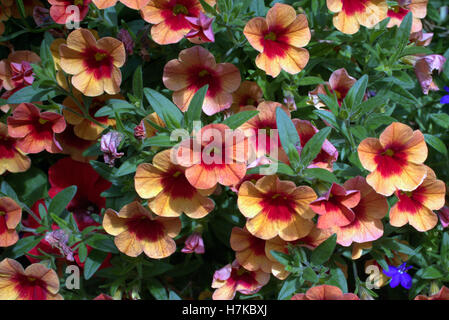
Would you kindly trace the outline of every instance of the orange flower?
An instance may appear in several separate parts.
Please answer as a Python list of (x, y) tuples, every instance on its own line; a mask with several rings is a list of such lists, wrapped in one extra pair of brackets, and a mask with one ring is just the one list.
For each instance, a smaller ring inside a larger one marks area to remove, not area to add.
[(310, 42), (311, 35), (306, 16), (304, 14), (296, 15), (296, 11), (292, 6), (284, 4), (276, 3), (268, 12), (266, 18), (258, 17), (251, 19), (246, 25), (244, 29), (244, 34), (253, 48), (260, 52), (256, 59), (256, 63), (257, 67), (263, 70), (269, 75), (276, 77), (280, 74), (281, 68), (291, 74), (297, 74), (305, 67), (309, 59), (309, 53), (306, 49), (302, 48)]
[(22, 210), (20, 206), (12, 199), (8, 197), (0, 197), (0, 247), (7, 247), (15, 244), (19, 240), (18, 235), (15, 229), (21, 220), (22, 214)]
[(438, 293), (429, 296), (421, 295), (416, 296), (414, 300), (449, 300), (449, 288), (448, 288), (445, 286), (443, 286)]
[(0, 175), (7, 171), (14, 173), (27, 171), (31, 165), (31, 161), (21, 150), (17, 148), (17, 139), (11, 138), (8, 134), (8, 127), (4, 124), (0, 122)]
[(244, 80), (241, 84), (239, 88), (233, 93), (233, 102), (229, 111), (233, 113), (238, 113), (243, 107), (247, 106), (251, 106), (256, 107), (263, 99), (263, 91), (256, 82), (248, 81)]
[(0, 300), (63, 300), (63, 297), (58, 293), (59, 289), (59, 280), (55, 271), (44, 266), (43, 264), (37, 263), (32, 264), (24, 270), (20, 262), (7, 258), (0, 262)]
[(67, 74), (72, 75), (71, 82), (75, 88), (87, 96), (98, 96), (106, 92), (109, 94), (115, 94), (119, 92), (122, 78), (121, 72), (119, 68), (123, 66), (126, 58), (125, 48), (122, 42), (111, 37), (104, 37), (97, 41), (94, 36), (89, 30), (83, 28), (72, 31), (67, 38), (67, 44), (61, 44), (59, 48), (61, 60), (60, 61), (60, 66)]
[(28, 103), (22, 103), (13, 111), (12, 116), (8, 117), (7, 121), (8, 125), (8, 132), (11, 137), (18, 138), (17, 143), (17, 147), (24, 152), (29, 153), (38, 153), (44, 150), (46, 150), (51, 153), (59, 153), (62, 149), (55, 138), (55, 133), (60, 133), (66, 128), (66, 124), (62, 115), (52, 112), (41, 112), (35, 105)]
[(237, 261), (235, 261), (231, 264), (229, 264), (214, 273), (212, 287), (216, 289), (212, 297), (213, 300), (231, 300), (234, 298), (237, 291), (246, 295), (257, 293), (263, 286), (267, 284), (270, 278), (270, 274), (262, 271), (249, 271), (241, 267)]
[(385, 197), (376, 193), (367, 183), (364, 177), (357, 176), (345, 182), (343, 186), (346, 190), (358, 191), (360, 195), (360, 200), (351, 210), (354, 214), (354, 218), (349, 224), (342, 226), (334, 226), (331, 231), (337, 234), (337, 243), (344, 246), (349, 246), (352, 242), (359, 243), (365, 243), (379, 239), (383, 234), (383, 225), (381, 219), (387, 215), (389, 207)]
[(347, 34), (353, 34), (359, 31), (361, 25), (371, 29), (373, 27), (378, 23), (386, 18), (388, 9), (387, 2), (386, 0), (327, 0), (327, 6), (330, 11), (336, 13), (333, 18), (333, 25), (340, 31)]
[(203, 107), (203, 111), (208, 115), (212, 115), (231, 107), (232, 101), (232, 93), (237, 90), (241, 81), (240, 71), (233, 64), (227, 63), (221, 63), (217, 64), (213, 55), (207, 50), (199, 45), (183, 50), (179, 53), (179, 57), (168, 62), (164, 67), (163, 82), (167, 88), (174, 91), (173, 98), (174, 103), (183, 111), (186, 111), (196, 91), (207, 84), (209, 85), (208, 91), (204, 100)]
[(387, 14), (390, 20), (387, 27), (399, 26), (406, 15), (410, 12), (412, 12), (413, 20), (411, 32), (418, 32), (422, 30), (422, 24), (421, 19), (425, 18), (427, 13), (427, 8), (428, 0), (398, 0), (398, 5), (390, 7)]
[(100, 9), (105, 9), (116, 5), (117, 2), (120, 2), (127, 6), (127, 7), (138, 10), (143, 8), (150, 0), (92, 0), (95, 5)]
[(166, 126), (162, 119), (158, 116), (156, 112), (154, 112), (146, 116), (143, 120), (143, 125), (145, 129), (145, 138), (149, 138), (153, 136), (158, 132), (156, 128), (152, 127), (147, 120), (148, 120), (153, 123), (160, 127), (165, 128)]
[(361, 300), (355, 294), (351, 293), (343, 293), (340, 288), (335, 286), (329, 285), (324, 284), (324, 285), (315, 286), (307, 290), (306, 294), (297, 294), (292, 297), (291, 300)]
[(278, 159), (283, 162), (288, 163), (288, 158), (281, 144), (279, 136), (277, 133), (271, 132), (271, 130), (277, 130), (276, 114), (276, 110), (279, 106), (285, 111), (288, 116), (290, 116), (289, 110), (284, 106), (276, 102), (264, 101), (259, 104), (257, 108), (249, 106), (243, 108), (242, 111), (251, 110), (256, 110), (260, 112), (238, 128), (245, 131), (245, 136), (250, 137), (249, 141), (252, 153), (249, 160), (250, 164), (265, 157), (269, 154), (271, 158)]
[(355, 219), (355, 214), (352, 209), (360, 202), (360, 191), (356, 190), (348, 190), (341, 186), (335, 183), (334, 182), (328, 192), (311, 203), (310, 204), (310, 208), (319, 215), (317, 227), (321, 229), (325, 229), (335, 227), (340, 227), (348, 225)]
[(225, 124), (209, 124), (201, 129), (199, 133), (192, 139), (187, 139), (181, 142), (179, 146), (173, 149), (172, 158), (180, 165), (186, 167), (185, 175), (189, 183), (194, 187), (198, 189), (210, 189), (216, 186), (217, 183), (227, 186), (235, 185), (246, 175), (247, 145), (247, 140), (241, 131), (236, 131), (230, 130)]
[(328, 82), (324, 84), (320, 84), (312, 91), (308, 94), (311, 101), (317, 109), (321, 109), (326, 106), (320, 99), (318, 95), (321, 94), (326, 95), (325, 85), (329, 89), (330, 93), (335, 93), (337, 97), (339, 105), (340, 105), (353, 85), (358, 81), (347, 73), (346, 69), (342, 68), (333, 72), (330, 77)]
[(206, 216), (214, 207), (214, 201), (206, 197), (214, 192), (215, 188), (203, 190), (198, 190), (191, 185), (188, 181), (185, 174), (185, 168), (172, 163), (170, 157), (171, 150), (165, 150), (155, 155), (153, 159), (153, 164), (146, 163), (140, 164), (137, 168), (134, 180), (136, 191), (142, 199), (150, 199), (148, 202), (149, 208), (158, 215), (168, 217), (179, 217), (183, 212), (191, 218), (197, 219)]
[[(75, 135), (84, 140), (97, 140), (105, 128), (81, 116), (83, 114), (75, 101), (70, 97), (66, 97), (62, 103), (66, 108), (63, 109), (63, 114), (68, 124), (74, 125), (74, 131)], [(115, 126), (116, 121), (105, 116), (101, 117), (95, 117), (95, 113), (105, 105), (107, 100), (114, 99), (124, 99), (124, 97), (120, 95), (105, 95), (107, 94), (92, 98), (89, 110), (90, 116), (105, 126)], [(77, 100), (80, 105), (84, 106), (83, 100), (81, 94), (74, 93)]]
[(73, 125), (68, 124), (64, 131), (55, 135), (56, 140), (60, 143), (62, 149), (61, 153), (65, 154), (70, 155), (73, 160), (81, 162), (88, 162), (91, 160), (95, 160), (98, 156), (91, 156), (87, 157), (83, 156), (84, 151), (97, 142), (93, 140), (85, 140), (80, 138), (75, 134)]
[(154, 25), (151, 29), (151, 38), (157, 43), (163, 45), (176, 43), (183, 39), (192, 29), (191, 25), (185, 17), (198, 17), (203, 8), (198, 0), (150, 0), (147, 5), (142, 8), (141, 11), (142, 18), (146, 21)]
[(143, 252), (149, 257), (155, 259), (160, 259), (168, 257), (175, 252), (176, 248), (175, 242), (172, 238), (176, 237), (179, 233), (181, 229), (181, 222), (179, 218), (174, 218), (156, 217), (149, 211), (142, 206), (139, 202), (136, 201), (124, 206), (118, 213), (111, 209), (107, 209), (103, 221), (103, 226), (106, 232), (115, 237), (114, 242), (119, 250), (125, 254), (132, 257), (137, 257)]
[(435, 227), (438, 222), (438, 216), (431, 210), (439, 210), (444, 206), (446, 189), (445, 184), (442, 180), (437, 180), (434, 171), (427, 166), (427, 175), (423, 182), (415, 190), (406, 192), (400, 191), (396, 191), (396, 195), (399, 201), (390, 209), (390, 224), (396, 227), (400, 227), (408, 223), (421, 232), (427, 231)]
[(246, 225), (249, 232), (255, 236), (265, 240), (271, 239), (279, 235), (283, 240), (290, 241), (296, 240), (305, 236), (312, 230), (313, 224), (312, 219), (315, 214), (309, 207), (309, 204), (316, 199), (316, 195), (312, 188), (305, 186), (301, 186), (297, 187), (292, 181), (282, 181), (276, 175), (272, 176), (266, 176), (258, 180), (256, 184), (246, 180), (241, 186), (238, 193), (238, 206), (242, 214), (248, 219)]
[(373, 138), (368, 138), (362, 141), (358, 147), (358, 154), (361, 162), (364, 168), (371, 172), (367, 177), (367, 183), (379, 193), (389, 197), (397, 189), (405, 191), (412, 191), (420, 185), (426, 176), (427, 172), (427, 167), (422, 163), (427, 159), (428, 150), (422, 133), (418, 130), (413, 131), (409, 126), (395, 121), (384, 130), (379, 139)]
[(266, 241), (253, 236), (248, 232), (246, 228), (242, 228), (234, 227), (231, 232), (230, 243), (231, 247), (236, 253), (236, 259), (242, 267), (249, 271), (254, 271), (261, 270), (267, 273), (271, 273), (272, 262), (266, 257), (265, 248)]

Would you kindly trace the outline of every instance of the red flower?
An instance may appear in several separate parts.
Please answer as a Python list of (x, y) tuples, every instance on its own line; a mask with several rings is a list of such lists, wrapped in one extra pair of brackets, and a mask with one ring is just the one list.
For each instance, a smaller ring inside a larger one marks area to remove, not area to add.
[[(66, 24), (69, 20), (70, 17), (71, 21), (76, 22), (82, 21), (87, 14), (89, 9), (89, 5), (92, 0), (48, 0), (49, 4), (51, 5), (50, 10), (50, 15), (53, 20), (59, 24)], [(79, 14), (78, 18), (75, 14), (72, 18), (73, 11), (68, 8), (71, 6), (77, 6), (79, 10)]]
[(105, 199), (99, 195), (111, 186), (110, 182), (102, 178), (89, 164), (75, 161), (70, 158), (63, 158), (50, 167), (48, 172), (50, 185), (49, 195), (53, 198), (57, 193), (70, 186), (77, 185), (77, 192), (72, 200), (66, 208), (73, 213), (76, 222), (81, 231), (88, 226), (93, 225), (99, 225), (89, 216), (92, 214), (99, 214), (101, 209), (105, 207)]

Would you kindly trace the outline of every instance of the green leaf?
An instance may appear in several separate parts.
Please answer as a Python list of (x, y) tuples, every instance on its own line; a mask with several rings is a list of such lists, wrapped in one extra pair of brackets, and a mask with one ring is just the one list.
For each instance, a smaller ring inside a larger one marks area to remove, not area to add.
[(22, 256), (27, 252), (36, 246), (44, 237), (45, 236), (37, 237), (31, 236), (29, 237), (25, 237), (21, 239), (12, 247), (8, 248), (5, 252), (3, 256), (13, 259), (16, 259)]
[(298, 84), (302, 86), (311, 85), (315, 85), (324, 83), (324, 80), (319, 77), (310, 76), (308, 77), (304, 77), (299, 80)]
[(192, 129), (192, 125), (194, 121), (199, 121), (201, 120), (201, 116), (203, 103), (209, 87), (210, 86), (206, 84), (206, 85), (199, 89), (195, 94), (192, 99), (186, 112), (185, 111), (185, 115), (184, 119), (186, 124), (190, 131)]
[(248, 110), (246, 111), (242, 111), (229, 117), (222, 121), (222, 124), (226, 124), (229, 128), (234, 130), (238, 128), (243, 124), (258, 114), (260, 112), (257, 110)]
[(163, 95), (154, 90), (148, 88), (144, 88), (144, 93), (148, 101), (153, 109), (162, 120), (163, 120), (167, 127), (172, 129), (181, 128), (181, 124), (183, 117), (183, 115), (179, 108)]
[(94, 249), (90, 251), (90, 252), (86, 259), (84, 267), (84, 278), (87, 280), (91, 278), (99, 268), (104, 261), (107, 255), (107, 253)]
[(119, 252), (113, 240), (110, 236), (104, 234), (96, 233), (95, 234), (91, 236), (85, 240), (85, 243), (93, 248), (97, 249), (97, 250), (105, 252), (110, 253), (118, 254)]
[(285, 174), (291, 176), (296, 176), (296, 174), (291, 167), (286, 164), (282, 162), (277, 162), (276, 164), (270, 164), (272, 165), (267, 164), (248, 169), (247, 174), (259, 174), (261, 173), (261, 169), (263, 169), (267, 168), (271, 166), (272, 167), (275, 165), (277, 166), (276, 173), (281, 174)]
[(441, 246), (440, 250), (441, 260), (443, 263), (446, 269), (449, 269), (449, 233), (444, 231), (441, 242)]
[(166, 147), (170, 147), (174, 146), (177, 142), (178, 141), (172, 141), (170, 137), (171, 136), (163, 135), (157, 135), (159, 136), (154, 136), (147, 139), (145, 139), (145, 146), (153, 146)]
[(328, 261), (332, 254), (336, 246), (336, 241), (337, 237), (336, 234), (334, 234), (331, 236), (312, 251), (311, 257), (311, 261), (313, 264), (318, 266), (323, 264)]
[(171, 291), (170, 290), (168, 299), (171, 300), (182, 300), (182, 298), (177, 294), (173, 291)]
[(368, 83), (368, 77), (367, 75), (363, 75), (351, 88), (348, 93), (344, 99), (344, 101), (346, 105), (351, 111), (353, 110), (361, 104), (365, 95)]
[(436, 150), (446, 156), (448, 155), (448, 151), (446, 146), (445, 146), (444, 142), (435, 136), (428, 134), (424, 134), (425, 140), (426, 142)]
[(33, 166), (25, 172), (20, 173), (16, 173), (9, 175), (5, 179), (20, 197), (21, 201), (28, 205), (28, 206), (32, 206), (36, 201), (47, 196), (47, 184), (48, 182), (46, 173), (42, 170)]
[(35, 88), (31, 85), (23, 88), (17, 91), (10, 96), (7, 100), (7, 104), (12, 104), (29, 103), (41, 101), (43, 102), (47, 100), (56, 96), (57, 92), (52, 88)]
[(287, 254), (280, 252), (272, 250), (270, 252), (273, 257), (279, 262), (283, 265), (286, 266), (289, 264), (290, 260), (290, 256)]
[(313, 284), (317, 282), (318, 282), (318, 277), (311, 267), (306, 267), (303, 272), (303, 279), (312, 283)]
[(345, 293), (349, 292), (348, 291), (347, 281), (345, 276), (343, 272), (340, 268), (336, 267), (330, 271), (331, 276), (327, 283), (331, 285), (337, 286)]
[(338, 181), (337, 177), (331, 172), (325, 169), (319, 168), (308, 168), (304, 170), (304, 175), (307, 177), (316, 179), (332, 183), (337, 183)]
[(111, 167), (104, 163), (97, 161), (92, 160), (89, 162), (96, 172), (98, 173), (104, 178), (109, 181), (113, 183), (118, 181), (118, 179), (115, 175), (117, 169), (113, 167)]
[(300, 147), (301, 145), (299, 136), (295, 126), (290, 118), (282, 108), (278, 107), (276, 110), (276, 122), (278, 130), (281, 143), (285, 151), (288, 156), (294, 170), (298, 171), (300, 164), (300, 159), (297, 147)]
[(421, 278), (424, 279), (439, 279), (443, 277), (444, 276), (442, 272), (437, 268), (434, 266), (429, 266), (422, 271)]
[(300, 164), (301, 168), (306, 168), (314, 160), (321, 150), (323, 144), (327, 137), (330, 133), (332, 128), (330, 127), (325, 127), (317, 132), (313, 137), (309, 140), (301, 151), (300, 156)]
[(143, 98), (143, 84), (142, 67), (143, 66), (139, 65), (134, 73), (133, 78), (133, 92), (134, 96), (138, 98), (141, 102)]
[(138, 108), (134, 105), (124, 100), (118, 99), (110, 99), (105, 106), (101, 108), (96, 112), (94, 116), (97, 117), (103, 117), (107, 116), (110, 117), (115, 118), (115, 113), (120, 114), (118, 115), (125, 113), (131, 113), (129, 114), (135, 113)]
[(85, 244), (81, 242), (78, 248), (78, 255), (81, 263), (82, 261), (82, 264), (86, 260), (88, 252), (87, 253), (87, 248)]
[(431, 119), (438, 125), (446, 129), (449, 129), (449, 115), (445, 113), (432, 113), (434, 114), (430, 114)]
[(290, 298), (297, 290), (297, 279), (292, 276), (291, 276), (285, 280), (284, 281), (277, 298), (279, 300), (284, 300)]
[[(338, 103), (338, 101), (335, 94), (334, 94), (331, 96), (323, 94), (318, 94), (318, 95), (320, 99), (331, 111), (334, 116), (337, 115), (338, 115), (340, 107)], [(327, 90), (328, 90), (326, 86), (325, 88)]]
[(168, 300), (167, 292), (165, 288), (159, 281), (155, 279), (151, 279), (151, 280), (148, 284), (148, 289), (155, 299), (160, 300)]
[(333, 113), (327, 110), (314, 110), (313, 112), (318, 115), (321, 119), (336, 128), (339, 128), (339, 125), (335, 116)]
[(390, 65), (397, 61), (397, 60), (402, 54), (408, 43), (411, 30), (413, 21), (413, 16), (411, 10), (403, 19), (398, 29), (396, 34), (395, 41), (396, 47), (394, 53), (390, 58)]
[(61, 191), (53, 197), (50, 202), (48, 207), (48, 211), (50, 214), (54, 214), (58, 216), (60, 215), (74, 197), (77, 191), (77, 186), (73, 185), (69, 187), (68, 187)]

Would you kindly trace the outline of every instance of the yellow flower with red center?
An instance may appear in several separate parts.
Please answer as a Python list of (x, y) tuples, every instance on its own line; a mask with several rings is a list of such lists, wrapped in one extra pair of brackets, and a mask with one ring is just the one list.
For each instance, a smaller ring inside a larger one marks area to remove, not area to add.
[(116, 5), (117, 2), (120, 2), (127, 6), (127, 7), (138, 10), (143, 8), (146, 4), (147, 5), (150, 0), (92, 0), (92, 2), (96, 5), (98, 9), (105, 9)]
[(196, 133), (193, 139), (187, 139), (181, 142), (178, 147), (173, 149), (172, 159), (182, 166), (186, 167), (185, 176), (190, 184), (197, 189), (210, 189), (219, 184), (227, 186), (231, 186), (236, 184), (246, 175), (247, 147), (247, 140), (241, 131), (228, 129), (230, 128), (223, 124), (209, 124)]
[(418, 129), (414, 131), (408, 126), (398, 122), (394, 122), (385, 129), (378, 139), (374, 138), (368, 138), (362, 141), (358, 147), (358, 153), (362, 166), (367, 170), (371, 172), (367, 177), (367, 182), (376, 192), (389, 197), (397, 189), (404, 191), (412, 191), (420, 185), (426, 176), (427, 172), (427, 167), (423, 164), (427, 157), (428, 151), (424, 136)]
[(306, 16), (302, 14), (297, 15), (295, 10), (292, 6), (280, 3), (276, 3), (267, 13), (266, 18), (258, 17), (251, 19), (246, 25), (244, 29), (244, 34), (253, 48), (260, 52), (256, 59), (256, 63), (257, 67), (263, 70), (269, 75), (273, 77), (277, 77), (282, 69), (291, 74), (296, 74), (303, 70), (309, 59), (309, 52), (302, 47), (307, 45), (311, 39), (311, 35)]
[(335, 286), (325, 284), (317, 286), (308, 289), (306, 293), (297, 294), (292, 297), (291, 300), (360, 300), (356, 294), (350, 293), (343, 293), (341, 289)]
[(317, 227), (321, 229), (327, 229), (329, 228), (349, 225), (355, 218), (355, 215), (352, 209), (359, 203), (361, 195), (359, 190), (348, 190), (341, 186), (335, 183), (334, 182), (328, 192), (310, 204), (310, 208), (319, 215)]
[(389, 8), (387, 14), (390, 20), (387, 27), (399, 26), (406, 15), (410, 12), (412, 12), (413, 19), (411, 32), (418, 32), (422, 30), (422, 24), (421, 19), (425, 18), (427, 14), (427, 8), (428, 0), (398, 0), (398, 5), (393, 6)]
[(232, 103), (232, 93), (238, 89), (241, 82), (241, 77), (238, 68), (229, 63), (216, 63), (214, 56), (206, 49), (200, 46), (194, 46), (194, 47), (182, 50), (179, 54), (178, 59), (174, 59), (168, 62), (164, 67), (163, 78), (164, 85), (169, 89), (174, 91), (173, 96), (173, 101), (182, 111), (186, 111), (195, 93), (201, 88), (207, 84), (209, 86), (202, 108), (207, 115), (211, 115), (230, 108)]
[(255, 237), (248, 232), (246, 228), (242, 228), (234, 227), (231, 232), (230, 243), (232, 249), (236, 252), (235, 255), (237, 261), (242, 267), (249, 271), (254, 271), (261, 270), (266, 273), (270, 273), (272, 268), (272, 262), (266, 257), (265, 248), (266, 240)]
[(176, 244), (173, 238), (177, 236), (181, 229), (181, 222), (179, 218), (170, 218), (154, 216), (151, 212), (143, 207), (139, 202), (136, 201), (124, 206), (118, 213), (110, 208), (106, 210), (103, 220), (103, 227), (107, 233), (114, 236), (114, 242), (118, 249), (125, 254), (132, 257), (137, 257), (143, 252), (149, 257), (155, 259), (160, 259), (168, 257), (176, 251)]
[(158, 126), (165, 129), (166, 125), (164, 121), (158, 116), (156, 112), (154, 112), (146, 116), (143, 120), (143, 125), (145, 129), (145, 138), (149, 138), (155, 135), (158, 131), (157, 129), (152, 126), (149, 122), (153, 123)]
[(246, 80), (241, 83), (239, 88), (233, 93), (233, 102), (231, 106), (230, 112), (235, 113), (240, 112), (242, 107), (248, 106), (252, 106), (257, 107), (259, 103), (263, 101), (263, 92), (259, 85), (255, 82)]
[(17, 146), (17, 139), (11, 138), (8, 134), (8, 127), (4, 124), (0, 122), (0, 175), (7, 171), (14, 173), (27, 171), (30, 168), (31, 162), (30, 158), (23, 153)]
[(373, 27), (378, 23), (386, 18), (388, 9), (387, 2), (386, 0), (327, 0), (327, 6), (330, 11), (335, 13), (333, 20), (334, 26), (340, 31), (347, 34), (353, 34), (359, 31), (361, 25), (371, 29)]
[(124, 65), (126, 58), (125, 48), (122, 42), (112, 37), (106, 37), (102, 38), (97, 41), (94, 36), (89, 30), (80, 28), (71, 32), (67, 39), (66, 44), (61, 44), (59, 48), (60, 54), (60, 66), (67, 74), (72, 75), (71, 82), (74, 87), (87, 96), (99, 96), (105, 92), (109, 94), (117, 94), (120, 90), (120, 86), (122, 78), (121, 72), (119, 68)]
[(343, 186), (346, 190), (358, 191), (360, 196), (360, 201), (350, 209), (354, 214), (354, 218), (350, 223), (343, 226), (339, 226), (335, 225), (330, 229), (337, 234), (337, 243), (344, 246), (348, 246), (352, 243), (365, 243), (379, 239), (383, 234), (383, 225), (381, 220), (387, 215), (389, 207), (385, 197), (375, 192), (375, 190), (371, 188), (363, 177), (357, 176), (345, 182)]
[(59, 289), (59, 280), (55, 271), (44, 266), (43, 264), (37, 263), (32, 264), (25, 269), (24, 270), (20, 262), (7, 258), (0, 262), (0, 300), (63, 300), (63, 297), (58, 293)]
[(13, 111), (12, 116), (8, 117), (7, 121), (8, 125), (8, 132), (10, 136), (17, 139), (17, 147), (25, 153), (38, 153), (44, 150), (46, 150), (51, 153), (59, 153), (62, 149), (55, 138), (55, 133), (59, 133), (65, 130), (66, 126), (66, 123), (62, 115), (52, 112), (41, 112), (39, 108), (30, 103), (22, 103)]
[[(90, 120), (85, 118), (77, 103), (70, 97), (66, 97), (62, 103), (66, 108), (63, 109), (63, 113), (64, 117), (68, 123), (74, 126), (74, 131), (75, 135), (84, 140), (97, 140), (105, 128), (96, 123), (95, 123)], [(89, 109), (89, 115), (97, 121), (105, 126), (115, 126), (116, 122), (114, 119), (110, 119), (106, 116), (100, 117), (95, 117), (96, 112), (104, 106), (107, 100), (114, 99), (119, 99), (124, 100), (123, 96), (118, 94), (116, 95), (105, 95), (107, 94), (92, 98)], [(84, 106), (82, 95), (75, 93), (77, 100), (80, 105)]]
[(22, 210), (20, 206), (12, 199), (8, 197), (0, 197), (0, 247), (7, 247), (15, 244), (19, 240), (18, 235), (15, 229), (20, 222), (22, 217)]
[(443, 181), (436, 179), (436, 176), (433, 170), (427, 167), (427, 175), (423, 182), (414, 191), (396, 191), (396, 197), (398, 198), (398, 202), (391, 208), (389, 216), (391, 226), (400, 227), (408, 223), (421, 232), (427, 231), (435, 227), (438, 222), (438, 215), (432, 211), (441, 209), (445, 203), (445, 199), (446, 187)]
[(216, 271), (213, 277), (212, 288), (216, 289), (212, 296), (212, 300), (231, 300), (234, 298), (237, 291), (246, 295), (257, 293), (263, 286), (267, 284), (270, 278), (270, 274), (262, 271), (249, 271), (240, 266), (238, 262), (234, 261), (233, 263), (225, 266), (221, 269)]
[(198, 0), (150, 0), (147, 5), (142, 8), (141, 11), (142, 18), (146, 21), (154, 25), (151, 29), (151, 38), (157, 43), (163, 45), (175, 43), (179, 42), (181, 40), (191, 31), (192, 27), (186, 17), (198, 17), (203, 8)]
[(214, 201), (206, 197), (214, 192), (215, 188), (203, 190), (198, 190), (189, 183), (185, 174), (185, 168), (177, 165), (173, 164), (170, 158), (171, 150), (165, 150), (155, 155), (153, 159), (153, 164), (146, 163), (140, 164), (137, 168), (134, 179), (136, 191), (142, 199), (150, 199), (148, 202), (149, 208), (158, 215), (168, 217), (177, 217), (184, 213), (191, 218), (202, 218), (214, 209)]
[(254, 184), (249, 181), (245, 181), (239, 188), (237, 205), (240, 211), (247, 219), (246, 227), (250, 233), (259, 238), (266, 240), (271, 239), (279, 235), (283, 240), (289, 241), (293, 241), (306, 236), (311, 231), (314, 224), (312, 219), (316, 214), (309, 208), (309, 204), (317, 198), (313, 189), (307, 186), (301, 186), (297, 187), (292, 181), (284, 181), (275, 176), (266, 176), (260, 179)]

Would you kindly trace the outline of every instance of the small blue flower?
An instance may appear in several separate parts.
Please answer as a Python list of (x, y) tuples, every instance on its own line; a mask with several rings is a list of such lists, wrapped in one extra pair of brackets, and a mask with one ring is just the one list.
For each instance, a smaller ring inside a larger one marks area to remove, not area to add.
[[(441, 104), (449, 104), (449, 95), (446, 95), (442, 97), (440, 101)], [(445, 91), (449, 93), (449, 87), (445, 86), (444, 89)]]
[(388, 270), (383, 270), (383, 273), (388, 276), (392, 278), (390, 282), (390, 287), (393, 288), (397, 287), (400, 283), (402, 287), (403, 287), (408, 290), (411, 288), (412, 284), (412, 278), (407, 272), (408, 270), (412, 268), (412, 266), (407, 266), (405, 262), (398, 267), (393, 266), (389, 266)]

